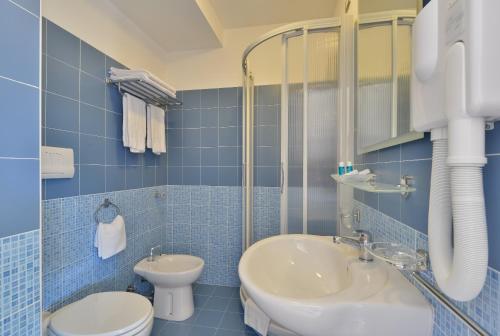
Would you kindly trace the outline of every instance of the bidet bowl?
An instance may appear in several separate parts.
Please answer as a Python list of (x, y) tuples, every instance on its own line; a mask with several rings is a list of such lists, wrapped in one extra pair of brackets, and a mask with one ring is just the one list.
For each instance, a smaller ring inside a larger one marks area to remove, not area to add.
[(163, 255), (155, 257), (153, 261), (150, 261), (146, 258), (137, 263), (134, 268), (134, 272), (143, 277), (154, 285), (155, 289), (154, 298), (154, 305), (155, 317), (168, 320), (179, 321), (185, 320), (193, 315), (194, 309), (192, 285), (200, 276), (204, 266), (204, 260), (196, 256), (184, 255)]
[(134, 267), (134, 272), (140, 275), (156, 286), (168, 287), (172, 288), (185, 286), (186, 284), (190, 284), (197, 280), (203, 270), (204, 264), (204, 260), (198, 257), (189, 255), (163, 255), (155, 257), (154, 261), (148, 261), (148, 257), (142, 260)]
[(363, 262), (358, 259), (359, 251), (345, 244), (335, 244), (331, 237), (322, 237), (310, 235), (280, 235), (259, 241), (246, 250), (240, 261), (239, 274), (242, 284), (248, 295), (264, 313), (268, 315), (274, 322), (300, 335), (307, 336), (350, 335), (406, 335), (423, 336), (432, 334), (432, 308), (422, 295), (399, 272), (383, 262)]

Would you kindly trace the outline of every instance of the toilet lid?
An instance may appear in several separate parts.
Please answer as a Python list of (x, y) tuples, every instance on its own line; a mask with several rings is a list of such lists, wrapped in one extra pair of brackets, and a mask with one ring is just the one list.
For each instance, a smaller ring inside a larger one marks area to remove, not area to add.
[(105, 292), (90, 295), (55, 312), (51, 318), (50, 327), (51, 331), (61, 336), (93, 335), (94, 336), (114, 336), (121, 335), (136, 328), (145, 322), (152, 313), (152, 305), (147, 299), (140, 295), (126, 292)]

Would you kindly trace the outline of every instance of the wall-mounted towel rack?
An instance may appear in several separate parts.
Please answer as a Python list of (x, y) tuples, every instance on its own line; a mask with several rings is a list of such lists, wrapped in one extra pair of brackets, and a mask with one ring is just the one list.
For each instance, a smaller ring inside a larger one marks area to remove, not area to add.
[(176, 98), (175, 98), (160, 90), (156, 87), (144, 81), (139, 79), (113, 80), (108, 78), (106, 83), (114, 83), (122, 94), (126, 92), (135, 96), (143, 100), (147, 103), (162, 107), (171, 106), (175, 106), (182, 105), (182, 102)]
[(107, 198), (105, 198), (103, 202), (96, 210), (94, 214), (94, 218), (96, 223), (99, 224), (99, 212), (103, 209), (105, 209), (111, 207), (115, 210), (116, 214), (115, 216), (117, 216), (121, 214), (121, 211), (119, 207), (113, 203)]

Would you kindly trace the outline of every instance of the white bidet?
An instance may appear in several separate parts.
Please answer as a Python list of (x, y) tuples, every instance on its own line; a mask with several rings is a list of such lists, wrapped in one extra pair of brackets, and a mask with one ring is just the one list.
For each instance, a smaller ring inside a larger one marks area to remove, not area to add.
[(148, 258), (141, 260), (134, 268), (134, 272), (143, 277), (154, 285), (155, 289), (154, 298), (154, 317), (174, 321), (182, 321), (191, 317), (194, 311), (194, 307), (192, 285), (199, 277), (204, 267), (204, 260), (198, 257), (187, 255), (162, 255), (154, 257), (152, 261)]

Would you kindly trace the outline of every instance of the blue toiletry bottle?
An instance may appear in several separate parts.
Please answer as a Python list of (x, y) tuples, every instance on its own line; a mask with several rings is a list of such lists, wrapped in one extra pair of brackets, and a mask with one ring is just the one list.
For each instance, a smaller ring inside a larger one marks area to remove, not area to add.
[(341, 176), (345, 174), (345, 166), (344, 162), (340, 162), (338, 168), (338, 175)]
[(352, 162), (348, 161), (347, 164), (346, 169), (346, 173), (351, 173), (353, 171), (353, 167)]

